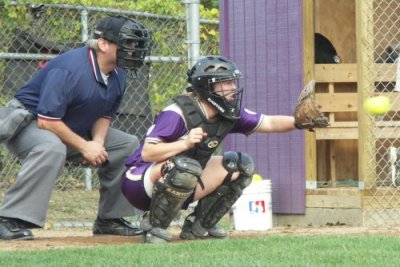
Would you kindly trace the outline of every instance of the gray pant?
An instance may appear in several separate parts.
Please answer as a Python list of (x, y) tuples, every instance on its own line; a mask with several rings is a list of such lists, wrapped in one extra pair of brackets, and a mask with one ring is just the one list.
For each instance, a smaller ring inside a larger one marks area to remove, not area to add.
[[(53, 188), (58, 177), (65, 165), (66, 159), (81, 160), (80, 155), (75, 151), (68, 149), (55, 134), (49, 131), (38, 128), (36, 119), (29, 123), (22, 131), (7, 143), (7, 147), (11, 152), (22, 160), (22, 165), (15, 182), (5, 193), (3, 204), (0, 210), (0, 216), (16, 218), (32, 223), (43, 228), (46, 219), (49, 202)], [(117, 218), (125, 216), (130, 216), (135, 214), (135, 210), (125, 198), (121, 192), (121, 176), (125, 170), (124, 161), (138, 146), (138, 139), (134, 136), (122, 132), (111, 128), (105, 141), (105, 147), (108, 153), (108, 163), (98, 168), (98, 172), (100, 184), (100, 196), (98, 210), (98, 216), (105, 218)], [(64, 201), (75, 201), (72, 199), (67, 199)]]

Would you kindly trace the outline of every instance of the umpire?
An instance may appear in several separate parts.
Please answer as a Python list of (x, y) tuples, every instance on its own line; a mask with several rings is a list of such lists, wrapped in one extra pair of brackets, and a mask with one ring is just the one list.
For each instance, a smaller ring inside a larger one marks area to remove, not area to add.
[(98, 214), (93, 227), (93, 235), (101, 234), (131, 236), (141, 234), (140, 230), (134, 227), (121, 217), (133, 215), (134, 211), (122, 194), (120, 178), (124, 170), (124, 161), (139, 145), (136, 137), (111, 128), (110, 124), (117, 111), (124, 93), (126, 84), (125, 70), (133, 73), (143, 63), (151, 42), (149, 31), (138, 21), (121, 17), (104, 17), (97, 25), (92, 39), (88, 40), (86, 46), (74, 49), (53, 59), (19, 90), (8, 104), (9, 108), (23, 108), (33, 114), (33, 119), (21, 130), (6, 142), (7, 148), (23, 162), (15, 183), (6, 192), (0, 211), (0, 240), (33, 239), (31, 228), (40, 228), (44, 226), (52, 190), (58, 176), (64, 167), (66, 160), (74, 162), (97, 166), (100, 183), (100, 196), (98, 208)]

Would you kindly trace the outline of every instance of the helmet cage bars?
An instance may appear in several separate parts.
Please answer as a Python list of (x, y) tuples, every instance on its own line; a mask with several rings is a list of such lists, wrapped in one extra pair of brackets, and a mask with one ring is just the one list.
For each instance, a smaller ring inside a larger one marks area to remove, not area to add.
[(151, 42), (150, 34), (146, 27), (140, 23), (132, 19), (128, 19), (121, 28), (119, 35), (117, 46), (117, 65), (125, 69), (136, 71), (143, 63), (147, 54), (150, 52)]
[(227, 81), (236, 81), (239, 79), (236, 77), (226, 77), (216, 78), (214, 77), (208, 80), (208, 96), (205, 100), (211, 104), (222, 116), (228, 119), (240, 119), (240, 110), (242, 101), (243, 89), (238, 87), (232, 90), (225, 90), (223, 83)]

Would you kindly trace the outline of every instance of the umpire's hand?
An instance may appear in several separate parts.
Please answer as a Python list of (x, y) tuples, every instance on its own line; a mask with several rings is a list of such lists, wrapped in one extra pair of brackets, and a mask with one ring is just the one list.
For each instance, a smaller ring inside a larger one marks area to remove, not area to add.
[(84, 159), (83, 163), (85, 164), (89, 164), (95, 166), (101, 165), (102, 164), (106, 162), (108, 157), (107, 151), (105, 150), (104, 146), (99, 143), (95, 141), (87, 141), (87, 143), (83, 150), (82, 149), (81, 153)]

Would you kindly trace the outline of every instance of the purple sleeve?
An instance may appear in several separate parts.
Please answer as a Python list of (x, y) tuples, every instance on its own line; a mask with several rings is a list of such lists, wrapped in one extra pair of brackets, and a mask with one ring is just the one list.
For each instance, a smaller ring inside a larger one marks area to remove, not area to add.
[(240, 115), (240, 118), (234, 127), (231, 131), (231, 133), (242, 133), (247, 135), (257, 130), (261, 123), (263, 116), (261, 113), (251, 111), (247, 109), (243, 108), (242, 107)]
[(167, 111), (162, 111), (157, 117), (155, 123), (151, 128), (146, 136), (146, 140), (155, 140), (159, 139), (165, 142), (172, 142), (177, 140), (188, 132), (184, 121), (182, 117), (177, 113), (168, 109)]
[[(187, 134), (187, 129), (185, 125), (185, 122), (181, 116), (176, 111), (170, 110), (163, 110), (157, 117), (154, 124), (150, 127), (145, 138), (145, 142), (172, 142), (177, 140), (181, 137)], [(129, 157), (125, 162), (126, 166), (133, 166), (131, 165), (141, 166), (142, 164), (146, 164), (141, 157), (141, 153), (143, 148), (143, 144), (141, 144), (134, 154)]]

